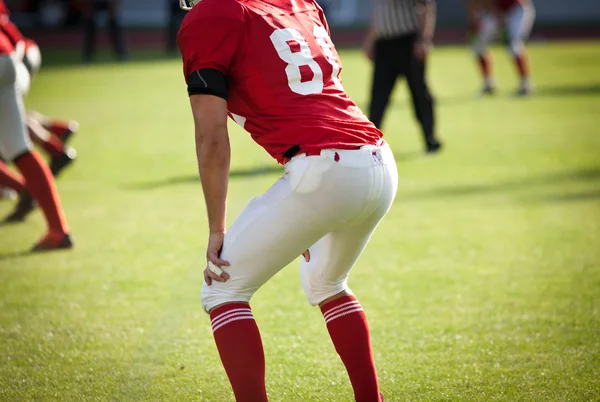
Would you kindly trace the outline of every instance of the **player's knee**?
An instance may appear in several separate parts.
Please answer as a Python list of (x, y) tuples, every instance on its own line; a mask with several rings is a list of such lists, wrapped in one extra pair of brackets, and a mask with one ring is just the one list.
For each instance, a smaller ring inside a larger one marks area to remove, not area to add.
[(25, 65), (21, 62), (16, 64), (16, 87), (18, 91), (21, 96), (25, 96), (28, 92), (30, 88), (31, 78), (30, 74)]
[(517, 56), (521, 54), (523, 50), (524, 46), (523, 40), (519, 38), (520, 39), (511, 39), (508, 44), (508, 49), (512, 56)]
[(24, 57), (23, 62), (32, 78), (37, 75), (41, 67), (42, 59), (40, 50), (38, 45), (33, 41), (27, 38), (25, 48), (25, 53)]
[(241, 290), (235, 289), (228, 285), (228, 282), (221, 283), (217, 282), (213, 282), (212, 286), (208, 286), (204, 282), (201, 294), (201, 305), (205, 312), (209, 313), (211, 310), (220, 305), (235, 302), (242, 302), (249, 303), (255, 291), (253, 290)]
[(307, 263), (303, 260), (301, 260), (300, 274), (302, 286), (309, 303), (314, 306), (318, 305), (325, 300), (344, 291), (349, 291), (347, 283), (347, 276), (336, 280), (330, 280), (317, 273), (317, 271), (311, 268), (311, 263)]
[(479, 56), (483, 56), (487, 50), (485, 45), (480, 39), (476, 39), (472, 46), (472, 50), (475, 55)]

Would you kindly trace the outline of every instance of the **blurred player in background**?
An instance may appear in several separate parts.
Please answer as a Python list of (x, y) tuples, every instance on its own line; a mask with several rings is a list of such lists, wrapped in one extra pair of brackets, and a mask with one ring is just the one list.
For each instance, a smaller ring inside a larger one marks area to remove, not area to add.
[(531, 0), (469, 0), (469, 17), (471, 25), (471, 29), (475, 34), (473, 48), (478, 60), (484, 80), (483, 94), (494, 94), (496, 85), (493, 75), (492, 61), (488, 49), (490, 43), (498, 33), (500, 24), (505, 30), (508, 49), (513, 59), (520, 78), (519, 95), (529, 95), (533, 89), (530, 79), (530, 68), (524, 42), (529, 36), (535, 20), (535, 9)]
[[(66, 142), (77, 129), (78, 125), (76, 121), (64, 121), (53, 119), (36, 112), (30, 111), (26, 117), (26, 124), (31, 140), (47, 152), (50, 158), (50, 168), (53, 175), (57, 177), (63, 169), (72, 163), (76, 156), (75, 149), (65, 146)], [(22, 47), (22, 63), (29, 73), (27, 79), (21, 79), (17, 84), (20, 88), (21, 97), (26, 95), (33, 79), (39, 71), (41, 66), (41, 55), (38, 45), (32, 40), (24, 37), (18, 29), (9, 19), (9, 12), (2, 0), (0, 0), (0, 31), (5, 33), (13, 45)], [(28, 191), (22, 191), (15, 209), (5, 218), (5, 222), (15, 222), (22, 221), (35, 207), (34, 201)], [(6, 166), (0, 173), (4, 174)]]
[(69, 233), (69, 229), (61, 207), (59, 197), (52, 174), (46, 163), (34, 149), (26, 133), (25, 118), (21, 89), (29, 78), (26, 67), (22, 64), (24, 45), (21, 41), (15, 45), (4, 31), (0, 30), (0, 153), (3, 160), (15, 163), (22, 176), (7, 169), (4, 163), (0, 163), (0, 183), (21, 191), (28, 191), (41, 207), (48, 225), (48, 232), (34, 247), (34, 251), (47, 250), (61, 248), (69, 248), (73, 245)]
[[(210, 315), (215, 342), (237, 401), (262, 402), (268, 400), (265, 385), (265, 360), (260, 334), (249, 305), (252, 295), (274, 275), (302, 253), (301, 282), (310, 304), (320, 306), (332, 341), (347, 370), (357, 401), (382, 402), (370, 341), (370, 333), (365, 312), (346, 284), (349, 274), (379, 222), (390, 208), (396, 193), (398, 176), (392, 151), (382, 138), (382, 134), (347, 96), (340, 80), (341, 62), (330, 37), (327, 23), (320, 7), (312, 0), (193, 0), (191, 10), (185, 17), (178, 37), (195, 125), (197, 160), (208, 214), (209, 228), (205, 281), (202, 291), (202, 306)], [(285, 173), (265, 194), (252, 200), (236, 219), (226, 233), (226, 204), (230, 163), (230, 147), (227, 126), (227, 114), (249, 133), (256, 142), (285, 167)]]
[(92, 61), (96, 51), (97, 18), (100, 13), (106, 12), (108, 17), (108, 27), (109, 37), (118, 60), (123, 61), (127, 60), (127, 53), (125, 45), (123, 30), (120, 24), (118, 16), (119, 0), (80, 0), (82, 3), (82, 7), (84, 18), (84, 39), (83, 56), (84, 62), (88, 63)]

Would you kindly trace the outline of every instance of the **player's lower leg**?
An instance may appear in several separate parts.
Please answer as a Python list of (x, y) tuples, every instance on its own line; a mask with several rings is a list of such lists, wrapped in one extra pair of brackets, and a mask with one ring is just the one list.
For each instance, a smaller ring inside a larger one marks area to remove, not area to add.
[(76, 120), (63, 120), (50, 117), (35, 111), (28, 111), (28, 119), (34, 119), (40, 123), (44, 129), (57, 136), (65, 145), (74, 133), (78, 132), (79, 124)]
[(25, 178), (27, 190), (39, 204), (47, 221), (48, 227), (48, 233), (38, 242), (34, 248), (36, 250), (42, 250), (60, 248), (69, 248), (73, 246), (69, 234), (69, 229), (60, 203), (60, 199), (55, 185), (54, 180), (49, 168), (38, 153), (34, 151), (30, 151), (18, 157), (14, 162)]
[(488, 53), (482, 53), (477, 55), (478, 62), (480, 70), (484, 80), (483, 94), (492, 94), (495, 90), (495, 81), (493, 77), (493, 71), (491, 55)]
[(7, 187), (19, 193), (25, 191), (25, 182), (22, 176), (15, 172), (10, 169), (5, 163), (0, 161), (0, 187)]
[(348, 373), (354, 392), (356, 402), (371, 402), (384, 401), (379, 391), (378, 380), (371, 347), (370, 332), (366, 316), (359, 302), (354, 296), (346, 294), (331, 301), (327, 301), (321, 305), (321, 310), (325, 319), (328, 330), (336, 350), (344, 364)]
[(8, 223), (22, 222), (25, 218), (34, 208), (34, 203), (26, 189), (25, 179), (17, 173), (10, 170), (4, 162), (0, 162), (0, 187), (5, 186), (15, 191), (15, 194), (19, 193), (19, 200), (12, 212), (3, 219), (3, 222)]
[(79, 127), (78, 121), (72, 120), (67, 121), (51, 119), (46, 123), (42, 123), (45, 129), (59, 137), (63, 143), (66, 143), (72, 135), (76, 133)]
[(527, 54), (523, 40), (519, 36), (515, 36), (509, 41), (508, 50), (513, 58), (520, 81), (518, 92), (519, 95), (526, 95), (530, 94), (532, 89), (530, 79), (530, 69)]
[(65, 146), (59, 137), (44, 128), (40, 121), (32, 115), (28, 115), (27, 124), (30, 136), (32, 140), (46, 151), (51, 156), (50, 169), (53, 175), (56, 176), (66, 167), (74, 161), (76, 157), (76, 152), (73, 148)]
[(265, 364), (264, 353), (260, 333), (248, 304), (242, 303), (233, 303), (217, 307), (210, 314), (211, 322), (214, 338), (224, 367), (234, 392), (237, 402), (262, 402), (267, 400), (265, 381)]
[(532, 89), (530, 79), (530, 70), (529, 63), (526, 51), (524, 49), (519, 53), (514, 56), (514, 60), (519, 76), (520, 81), (519, 94), (522, 95), (526, 95), (530, 94)]

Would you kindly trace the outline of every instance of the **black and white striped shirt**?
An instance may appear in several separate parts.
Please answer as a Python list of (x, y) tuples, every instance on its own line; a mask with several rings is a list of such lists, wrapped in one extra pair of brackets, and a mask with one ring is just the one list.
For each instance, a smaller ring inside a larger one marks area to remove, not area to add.
[(389, 38), (396, 37), (411, 33), (417, 32), (419, 28), (417, 13), (417, 6), (420, 4), (425, 4), (433, 0), (373, 0), (373, 11), (371, 24), (377, 38)]

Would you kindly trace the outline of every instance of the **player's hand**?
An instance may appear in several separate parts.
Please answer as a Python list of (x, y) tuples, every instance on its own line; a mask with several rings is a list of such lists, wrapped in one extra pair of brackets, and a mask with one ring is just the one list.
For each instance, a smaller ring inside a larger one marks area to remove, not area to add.
[(311, 257), (310, 255), (310, 251), (307, 249), (306, 251), (302, 253), (302, 255), (307, 263), (308, 262), (309, 262)]
[(229, 275), (223, 271), (223, 268), (229, 266), (229, 262), (225, 261), (220, 258), (225, 233), (221, 232), (210, 233), (209, 238), (206, 256), (207, 260), (207, 267), (204, 271), (204, 278), (207, 285), (211, 287), (212, 281), (224, 282), (229, 279)]
[(418, 60), (423, 61), (425, 60), (432, 46), (432, 45), (431, 41), (421, 39), (416, 42), (415, 41), (414, 52), (415, 56)]
[(375, 41), (373, 37), (370, 35), (368, 35), (365, 40), (363, 44), (363, 51), (365, 55), (370, 61), (374, 61), (374, 45)]

